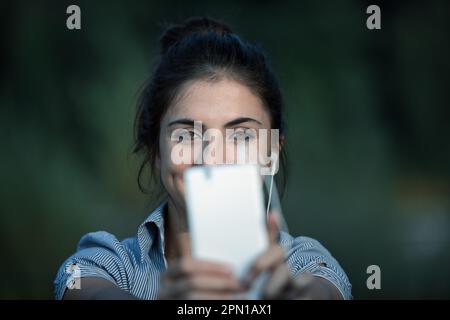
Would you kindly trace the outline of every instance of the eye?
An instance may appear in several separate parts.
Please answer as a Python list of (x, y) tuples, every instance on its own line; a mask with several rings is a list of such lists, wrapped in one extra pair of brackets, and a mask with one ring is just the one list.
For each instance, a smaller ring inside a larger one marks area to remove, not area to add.
[(230, 135), (230, 139), (236, 142), (242, 141), (249, 142), (255, 139), (256, 138), (256, 134), (255, 130), (246, 128), (236, 128), (238, 129), (234, 129), (232, 134)]
[(197, 139), (202, 139), (202, 134), (194, 130), (182, 129), (183, 130), (179, 130), (176, 134), (178, 144), (179, 143), (190, 143)]

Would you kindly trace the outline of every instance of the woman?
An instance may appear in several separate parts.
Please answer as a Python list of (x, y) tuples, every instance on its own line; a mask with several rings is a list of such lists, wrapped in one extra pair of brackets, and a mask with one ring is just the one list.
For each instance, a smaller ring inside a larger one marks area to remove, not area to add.
[[(283, 143), (282, 102), (279, 85), (259, 48), (241, 39), (225, 24), (209, 18), (191, 18), (182, 24), (171, 27), (162, 35), (160, 42), (162, 47), (160, 61), (139, 102), (136, 120), (136, 152), (143, 152), (146, 157), (138, 176), (147, 164), (151, 167), (167, 192), (168, 198), (140, 226), (136, 236), (120, 241), (114, 235), (104, 232), (89, 233), (81, 239), (76, 253), (65, 261), (58, 272), (55, 282), (56, 299), (219, 299), (242, 298), (262, 271), (269, 275), (262, 289), (262, 297), (272, 299), (351, 299), (351, 286), (346, 275), (337, 262), (318, 241), (305, 237), (293, 237), (286, 233), (277, 231), (277, 223), (273, 218), (269, 219), (269, 231), (271, 242), (269, 249), (257, 258), (247, 277), (237, 280), (228, 266), (212, 261), (201, 261), (191, 257), (184, 199), (183, 171), (191, 164), (176, 164), (171, 157), (176, 141), (172, 139), (174, 131), (183, 129), (193, 141), (201, 135), (193, 121), (201, 121), (202, 129), (214, 128), (224, 132), (233, 128), (233, 133), (244, 137), (246, 141), (257, 140), (258, 136), (245, 136), (249, 129), (279, 129), (280, 147)], [(76, 290), (71, 287), (77, 280)]]

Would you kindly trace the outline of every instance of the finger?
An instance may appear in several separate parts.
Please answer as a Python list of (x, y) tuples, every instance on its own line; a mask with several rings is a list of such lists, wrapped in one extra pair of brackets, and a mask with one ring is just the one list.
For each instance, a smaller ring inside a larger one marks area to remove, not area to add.
[(210, 261), (201, 260), (197, 259), (185, 258), (168, 269), (166, 273), (169, 278), (177, 278), (188, 275), (192, 273), (201, 273), (206, 274), (227, 276), (230, 277), (233, 273), (231, 267), (224, 264), (214, 262)]
[(278, 219), (275, 212), (274, 211), (270, 211), (268, 215), (268, 229), (269, 239), (270, 243), (277, 243), (278, 234), (279, 232)]
[(282, 298), (284, 291), (288, 286), (293, 279), (290, 274), (287, 265), (283, 263), (278, 266), (273, 272), (263, 292), (263, 296), (267, 299)]
[(284, 258), (284, 252), (281, 246), (273, 244), (274, 245), (271, 245), (267, 251), (257, 258), (251, 269), (251, 271), (255, 273), (259, 273), (272, 267), (274, 267), (280, 263), (283, 262)]
[(257, 258), (250, 270), (244, 278), (243, 280), (244, 286), (248, 286), (260, 273), (266, 270), (274, 269), (278, 265), (284, 261), (284, 252), (281, 246), (276, 244), (272, 244), (267, 251)]

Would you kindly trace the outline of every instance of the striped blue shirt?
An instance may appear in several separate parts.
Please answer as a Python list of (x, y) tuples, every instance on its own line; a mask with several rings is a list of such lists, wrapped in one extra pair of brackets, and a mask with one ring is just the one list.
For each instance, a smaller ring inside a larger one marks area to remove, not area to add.
[[(164, 210), (167, 203), (165, 202), (155, 209), (139, 227), (136, 236), (120, 241), (113, 235), (104, 231), (89, 233), (82, 237), (79, 243), (77, 252), (68, 258), (60, 267), (54, 282), (56, 299), (62, 299), (65, 291), (71, 281), (78, 277), (99, 277), (112, 282), (122, 289), (141, 299), (156, 299), (158, 295), (160, 273), (167, 268), (167, 263), (164, 253)], [(345, 299), (351, 299), (351, 285), (345, 273), (339, 264), (332, 256), (318, 241), (308, 237), (294, 237), (282, 231), (278, 240), (286, 253), (286, 262), (293, 276), (297, 275), (303, 272), (308, 272), (331, 281), (338, 289)]]

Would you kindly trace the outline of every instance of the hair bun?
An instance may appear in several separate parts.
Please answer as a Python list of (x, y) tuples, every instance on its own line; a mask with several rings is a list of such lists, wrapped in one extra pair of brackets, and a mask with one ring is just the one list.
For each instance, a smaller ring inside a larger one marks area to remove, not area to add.
[(161, 37), (160, 39), (161, 51), (162, 54), (165, 54), (171, 46), (180, 41), (184, 38), (194, 33), (205, 33), (213, 31), (221, 35), (228, 34), (232, 34), (233, 32), (229, 26), (222, 22), (208, 17), (192, 17), (179, 24), (168, 27)]

